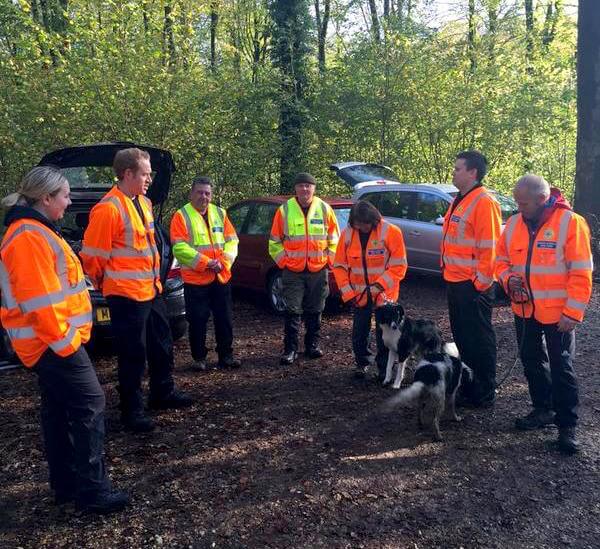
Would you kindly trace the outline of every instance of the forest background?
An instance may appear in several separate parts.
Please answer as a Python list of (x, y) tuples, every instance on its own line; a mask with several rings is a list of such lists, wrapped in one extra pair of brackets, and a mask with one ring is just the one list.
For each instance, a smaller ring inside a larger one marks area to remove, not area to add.
[(557, 0), (107, 0), (0, 0), (0, 189), (6, 193), (16, 188), (20, 177), (48, 151), (65, 146), (113, 140), (130, 140), (171, 150), (178, 168), (170, 200), (171, 207), (180, 206), (187, 194), (187, 184), (195, 174), (209, 174), (217, 182), (216, 201), (226, 206), (244, 197), (289, 191), (295, 170), (311, 171), (317, 178), (321, 195), (349, 194), (328, 169), (331, 162), (350, 160), (379, 162), (392, 167), (405, 182), (449, 182), (455, 152), (468, 148), (482, 149), (490, 161), (489, 186), (505, 192), (528, 170), (541, 174), (571, 197), (574, 191), (577, 118), (576, 51), (577, 38), (576, 3)]

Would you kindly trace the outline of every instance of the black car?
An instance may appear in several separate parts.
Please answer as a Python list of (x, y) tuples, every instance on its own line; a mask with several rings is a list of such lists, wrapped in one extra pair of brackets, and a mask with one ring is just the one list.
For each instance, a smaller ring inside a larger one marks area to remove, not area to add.
[[(186, 328), (183, 283), (180, 273), (180, 268), (173, 256), (167, 231), (161, 225), (162, 207), (167, 197), (175, 167), (171, 153), (157, 148), (126, 142), (111, 142), (71, 147), (54, 151), (44, 156), (38, 165), (50, 165), (60, 168), (70, 183), (72, 203), (59, 223), (64, 237), (78, 254), (81, 249), (81, 241), (89, 220), (89, 214), (93, 206), (110, 190), (115, 180), (112, 169), (112, 163), (116, 152), (124, 148), (137, 147), (149, 152), (153, 173), (153, 181), (147, 194), (155, 207), (155, 227), (157, 243), (161, 258), (161, 277), (173, 338), (178, 339), (185, 335)], [(106, 339), (112, 337), (109, 310), (105, 299), (100, 292), (95, 289), (86, 277), (93, 308), (93, 327), (91, 345), (96, 346)], [(0, 341), (0, 358), (11, 358), (12, 350), (3, 329)]]

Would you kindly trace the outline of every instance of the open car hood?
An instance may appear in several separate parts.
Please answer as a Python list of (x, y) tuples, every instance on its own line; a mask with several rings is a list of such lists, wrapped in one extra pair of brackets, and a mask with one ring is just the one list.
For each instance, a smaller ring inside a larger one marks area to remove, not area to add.
[(150, 146), (140, 145), (130, 142), (108, 142), (64, 148), (46, 154), (37, 165), (52, 165), (64, 170), (72, 190), (79, 194), (83, 191), (106, 192), (112, 187), (114, 178), (110, 178), (109, 170), (102, 174), (102, 182), (92, 181), (87, 185), (88, 177), (86, 173), (85, 178), (70, 176), (76, 173), (67, 169), (71, 168), (111, 168), (115, 154), (121, 149), (136, 147), (149, 152), (151, 164), (154, 175), (153, 181), (148, 190), (147, 196), (151, 199), (154, 205), (158, 205), (164, 202), (168, 196), (173, 173), (176, 169), (171, 152)]
[(388, 167), (380, 164), (351, 161), (349, 162), (341, 162), (329, 165), (329, 168), (349, 186), (351, 190), (359, 183), (372, 182), (399, 182), (398, 176)]

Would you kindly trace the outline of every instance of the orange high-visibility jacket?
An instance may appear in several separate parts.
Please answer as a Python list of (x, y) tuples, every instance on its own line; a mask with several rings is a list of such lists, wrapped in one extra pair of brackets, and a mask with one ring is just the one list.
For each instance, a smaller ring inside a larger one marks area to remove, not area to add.
[(332, 267), (339, 236), (339, 229), (336, 216), (332, 208), (327, 203), (314, 196), (306, 216), (305, 216), (296, 198), (292, 197), (278, 208), (273, 220), (269, 242), (269, 253), (279, 268), (301, 273), (307, 266), (309, 271), (316, 272), (327, 266)]
[(20, 360), (28, 367), (34, 366), (49, 347), (59, 356), (66, 357), (77, 351), (81, 345), (89, 340), (92, 326), (92, 307), (81, 264), (68, 243), (55, 232), (41, 222), (31, 218), (22, 218), (10, 224), (0, 247), (0, 282), (2, 297), (0, 316), (3, 325)]
[[(235, 229), (229, 219), (225, 210), (213, 204), (209, 204), (207, 211), (208, 226), (203, 216), (189, 203), (174, 214), (170, 228), (170, 233), (174, 256), (181, 265), (182, 277), (185, 283), (200, 285), (208, 285), (216, 279), (223, 284), (230, 280), (232, 266), (237, 256), (238, 244), (238, 238)], [(218, 259), (224, 267), (218, 274), (207, 268), (208, 261)]]
[[(383, 219), (371, 233), (364, 254), (361, 245), (359, 231), (348, 226), (342, 232), (336, 253), (333, 272), (344, 302), (357, 298), (357, 306), (361, 307), (367, 305), (368, 301), (367, 285), (371, 286), (378, 282), (384, 289), (384, 295), (389, 300), (398, 301), (400, 281), (405, 277), (407, 266), (406, 253), (402, 231), (397, 227)], [(366, 277), (363, 261), (366, 261)]]
[(507, 221), (505, 229), (499, 241), (496, 262), (496, 275), (508, 293), (508, 280), (511, 275), (519, 275), (529, 292), (532, 300), (524, 304), (513, 303), (512, 308), (516, 315), (534, 318), (544, 324), (558, 323), (562, 314), (578, 321), (583, 321), (585, 308), (591, 298), (593, 265), (590, 243), (590, 233), (586, 220), (569, 209), (557, 208), (539, 228), (534, 238), (530, 238), (530, 232), (520, 213), (513, 216)]
[(160, 259), (155, 240), (152, 206), (150, 200), (142, 195), (138, 197), (144, 216), (143, 223), (132, 200), (115, 185), (91, 211), (89, 224), (84, 234), (83, 245), (80, 255), (85, 270), (95, 287), (101, 290), (104, 296), (113, 295), (121, 296), (138, 301), (147, 301), (153, 299), (162, 289), (160, 278)]
[(445, 216), (443, 228), (443, 237), (441, 245), (441, 264), (444, 280), (451, 282), (458, 282), (471, 280), (478, 291), (484, 291), (490, 287), (494, 280), (494, 265), (496, 244), (501, 232), (502, 219), (499, 204), (483, 187), (476, 187), (468, 193), (458, 204), (455, 209), (451, 206)]

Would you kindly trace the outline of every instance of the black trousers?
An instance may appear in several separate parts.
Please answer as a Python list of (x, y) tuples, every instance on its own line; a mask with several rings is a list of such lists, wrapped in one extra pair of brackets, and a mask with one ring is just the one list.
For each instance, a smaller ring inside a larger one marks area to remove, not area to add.
[(573, 359), (575, 352), (575, 332), (558, 332), (556, 324), (543, 324), (532, 318), (524, 319), (515, 315), (515, 324), (519, 349), (522, 343), (521, 359), (528, 384), (533, 407), (550, 410), (554, 409), (556, 413), (555, 423), (560, 427), (572, 427), (576, 425), (578, 417), (577, 410), (579, 402), (577, 378), (573, 366)]
[[(372, 352), (369, 347), (371, 336), (371, 328), (373, 312), (374, 307), (370, 301), (365, 307), (354, 307), (353, 312), (352, 341), (353, 352), (355, 357), (356, 366), (363, 367), (371, 363)], [(377, 353), (375, 359), (380, 376), (385, 376), (389, 350), (384, 345), (380, 326), (377, 323), (375, 329)]]
[(104, 450), (105, 426), (104, 422), (105, 396), (97, 378), (94, 368), (84, 348), (80, 347), (78, 351), (66, 358), (56, 355), (50, 348), (45, 352), (35, 366), (41, 393), (41, 420), (51, 488), (60, 496), (75, 496), (80, 502), (92, 501), (97, 493), (110, 487), (105, 467)]
[(478, 292), (471, 281), (447, 282), (447, 294), (450, 324), (453, 337), (463, 362), (474, 371), (474, 382), (462, 388), (463, 395), (476, 403), (495, 398), (497, 349), (495, 332), (492, 325), (492, 311), (491, 302), (487, 294)]
[(161, 296), (157, 296), (153, 300), (141, 302), (120, 296), (107, 296), (107, 302), (110, 309), (112, 329), (115, 337), (118, 356), (118, 370), (120, 401), (122, 414), (133, 414), (143, 411), (143, 402), (141, 384), (147, 359), (149, 368), (151, 398), (161, 399), (166, 396), (173, 390), (174, 384), (172, 374), (174, 361), (172, 337), (165, 304)]
[(229, 282), (225, 284), (215, 281), (207, 285), (184, 284), (184, 290), (186, 317), (189, 327), (188, 332), (191, 351), (194, 360), (205, 360), (208, 350), (206, 346), (207, 324), (212, 312), (215, 332), (216, 350), (220, 361), (225, 360), (232, 357), (233, 351), (232, 303), (231, 286)]

